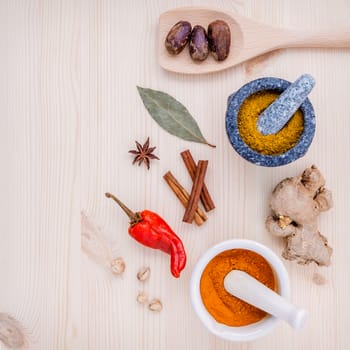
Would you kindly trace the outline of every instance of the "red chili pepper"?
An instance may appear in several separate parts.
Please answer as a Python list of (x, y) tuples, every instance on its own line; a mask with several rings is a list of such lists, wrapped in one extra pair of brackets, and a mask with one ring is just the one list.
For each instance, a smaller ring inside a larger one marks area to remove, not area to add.
[(125, 206), (120, 200), (110, 193), (106, 193), (106, 198), (112, 198), (123, 210), (128, 216), (130, 220), (130, 225), (128, 231), (131, 236), (140, 243), (146, 246), (154, 249), (158, 249), (170, 255), (171, 257), (171, 273), (176, 278), (180, 276), (180, 272), (184, 269), (186, 262), (186, 253), (181, 239), (176, 235), (165, 221), (156, 213), (146, 210), (135, 213)]

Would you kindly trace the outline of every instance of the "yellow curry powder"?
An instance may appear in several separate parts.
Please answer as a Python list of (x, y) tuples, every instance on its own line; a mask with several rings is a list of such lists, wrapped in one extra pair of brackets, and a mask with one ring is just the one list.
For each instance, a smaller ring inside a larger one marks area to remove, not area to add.
[(230, 326), (245, 326), (259, 321), (264, 318), (267, 314), (263, 311), (235, 297), (225, 290), (224, 285), (224, 278), (231, 270), (236, 269), (241, 270), (249, 274), (271, 289), (276, 290), (277, 286), (272, 268), (266, 260), (258, 254), (252, 251), (244, 249), (232, 249), (223, 252), (214, 257), (208, 264), (204, 270), (200, 282), (200, 291), (203, 303), (208, 311), (217, 322)]
[(248, 97), (242, 104), (238, 113), (238, 128), (240, 135), (243, 140), (250, 148), (259, 153), (266, 155), (275, 155), (282, 154), (295, 146), (299, 139), (303, 131), (304, 123), (303, 114), (300, 109), (296, 112), (285, 126), (278, 133), (270, 135), (264, 135), (259, 132), (257, 128), (257, 123), (259, 115), (281, 94), (274, 91), (267, 90), (265, 91), (258, 92)]

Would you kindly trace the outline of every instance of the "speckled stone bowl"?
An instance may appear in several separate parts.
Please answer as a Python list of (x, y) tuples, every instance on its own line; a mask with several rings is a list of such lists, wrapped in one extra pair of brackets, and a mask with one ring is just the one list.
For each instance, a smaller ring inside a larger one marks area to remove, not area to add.
[(308, 98), (300, 107), (304, 118), (304, 130), (296, 145), (285, 153), (277, 155), (263, 155), (251, 149), (242, 139), (239, 132), (237, 122), (238, 112), (244, 100), (254, 93), (265, 90), (273, 90), (282, 93), (291, 83), (285, 80), (277, 78), (267, 77), (254, 80), (241, 87), (237, 92), (229, 96), (226, 117), (226, 129), (229, 140), (235, 150), (245, 159), (257, 165), (271, 167), (286, 165), (296, 160), (305, 155), (314, 137), (316, 124), (315, 121), (315, 115), (313, 107)]

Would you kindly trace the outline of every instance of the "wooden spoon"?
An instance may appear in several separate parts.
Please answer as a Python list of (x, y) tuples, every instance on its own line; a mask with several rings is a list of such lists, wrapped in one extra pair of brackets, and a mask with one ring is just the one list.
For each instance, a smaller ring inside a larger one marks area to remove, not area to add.
[[(314, 33), (302, 31), (288, 30), (279, 28), (256, 22), (235, 13), (225, 12), (216, 9), (199, 7), (185, 7), (172, 10), (162, 13), (159, 19), (159, 63), (165, 69), (173, 72), (189, 74), (199, 74), (220, 71), (236, 65), (257, 56), (267, 52), (282, 48), (296, 47), (339, 48), (350, 48), (350, 26), (341, 30), (320, 32)], [(229, 25), (231, 32), (231, 44), (230, 53), (226, 60), (220, 62), (216, 61), (211, 55), (203, 62), (197, 63), (192, 60), (186, 47), (179, 55), (175, 56), (169, 54), (164, 45), (165, 39), (169, 31), (174, 24), (181, 20), (189, 21), (193, 26), (197, 24), (201, 25), (206, 29), (209, 23), (218, 19), (224, 20)]]

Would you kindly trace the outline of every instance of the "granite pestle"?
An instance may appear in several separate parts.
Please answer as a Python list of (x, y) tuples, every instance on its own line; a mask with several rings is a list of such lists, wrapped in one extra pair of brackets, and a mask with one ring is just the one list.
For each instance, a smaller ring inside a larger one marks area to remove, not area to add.
[(258, 131), (264, 135), (275, 134), (281, 130), (306, 99), (313, 88), (315, 84), (315, 80), (310, 74), (303, 74), (293, 83), (269, 106), (263, 111), (259, 117), (257, 124)]

